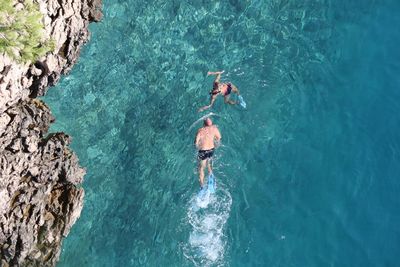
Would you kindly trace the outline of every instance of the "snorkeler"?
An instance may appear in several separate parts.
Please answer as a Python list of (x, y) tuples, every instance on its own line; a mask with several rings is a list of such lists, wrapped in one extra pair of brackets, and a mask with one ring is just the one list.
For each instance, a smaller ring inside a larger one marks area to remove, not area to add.
[(224, 96), (224, 102), (232, 105), (237, 104), (237, 102), (230, 99), (230, 95), (232, 92), (237, 94), (239, 97), (239, 91), (237, 87), (231, 83), (230, 82), (226, 83), (222, 83), (220, 82), (221, 74), (225, 71), (219, 71), (215, 72), (208, 72), (207, 75), (216, 75), (216, 77), (213, 84), (213, 88), (210, 92), (210, 104), (199, 109), (198, 111), (200, 112), (212, 107), (218, 95), (220, 95)]
[(213, 125), (212, 121), (209, 117), (204, 120), (204, 126), (198, 130), (195, 139), (195, 144), (198, 150), (198, 167), (200, 187), (203, 188), (204, 182), (204, 170), (207, 163), (208, 173), (211, 174), (212, 172), (211, 160), (214, 153), (215, 145), (219, 143), (221, 139), (221, 135), (216, 125)]

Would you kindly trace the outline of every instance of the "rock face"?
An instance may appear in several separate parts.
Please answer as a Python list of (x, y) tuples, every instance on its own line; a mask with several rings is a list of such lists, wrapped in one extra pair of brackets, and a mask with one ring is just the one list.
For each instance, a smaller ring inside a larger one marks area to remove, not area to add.
[(23, 65), (15, 63), (5, 55), (0, 55), (0, 112), (4, 112), (8, 108), (29, 96), (34, 97), (44, 95), (48, 86), (55, 85), (58, 81), (61, 74), (67, 74), (79, 57), (80, 49), (84, 43), (86, 43), (89, 37), (88, 26), (90, 21), (98, 21), (101, 17), (100, 6), (101, 8), (101, 0), (67, 0), (63, 1), (53, 0), (37, 0), (40, 6), (40, 10), (44, 15), (45, 32), (48, 37), (55, 41), (55, 51), (38, 60), (35, 64), (30, 65), (28, 64)]
[(77, 156), (68, 149), (70, 138), (62, 133), (52, 134), (44, 138), (50, 123), (54, 120), (49, 110), (41, 101), (34, 99), (29, 99), (7, 110), (2, 116), (8, 123), (8, 127), (1, 130), (0, 148), (3, 152), (0, 156), (1, 179), (0, 190), (1, 199), (0, 212), (0, 237), (2, 260), (12, 265), (28, 265), (43, 264), (54, 265), (59, 255), (61, 238), (67, 235), (72, 225), (81, 213), (84, 190), (76, 186), (82, 182), (85, 171), (79, 167)]
[(89, 23), (101, 19), (101, 1), (95, 0), (37, 0), (44, 17), (46, 33), (55, 41), (56, 49), (33, 64), (18, 64), (6, 56), (0, 54), (0, 266), (54, 266), (59, 258), (62, 240), (69, 232), (71, 227), (79, 217), (82, 209), (84, 192), (80, 186), (85, 172), (79, 165), (77, 156), (68, 148), (71, 138), (63, 133), (46, 135), (50, 124), (54, 119), (48, 107), (35, 97), (44, 95), (48, 87), (56, 84), (62, 74), (67, 74), (78, 58), (81, 47), (89, 38), (88, 27)]

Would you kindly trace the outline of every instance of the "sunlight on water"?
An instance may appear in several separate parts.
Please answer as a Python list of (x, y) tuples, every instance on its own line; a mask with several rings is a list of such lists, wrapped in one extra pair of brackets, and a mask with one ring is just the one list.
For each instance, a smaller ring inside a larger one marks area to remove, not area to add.
[[(86, 194), (83, 212), (64, 244), (59, 266), (334, 266), (397, 266), (399, 207), (400, 146), (398, 137), (400, 86), (399, 29), (399, 1), (262, 0), (190, 1), (106, 1), (104, 5), (104, 21), (91, 26), (92, 37), (70, 75), (62, 80), (45, 98), (57, 119), (52, 131), (65, 131), (73, 137), (73, 147), (87, 171), (84, 186)], [(210, 115), (222, 134), (222, 145), (216, 150), (214, 170), (218, 183), (217, 192), (199, 206), (195, 199), (198, 188), (194, 136), (204, 115)], [(222, 78), (237, 85), (247, 104), (246, 108), (225, 105), (219, 98), (212, 110), (198, 114), (198, 109), (208, 103), (213, 79), (205, 74), (209, 71), (226, 70)]]

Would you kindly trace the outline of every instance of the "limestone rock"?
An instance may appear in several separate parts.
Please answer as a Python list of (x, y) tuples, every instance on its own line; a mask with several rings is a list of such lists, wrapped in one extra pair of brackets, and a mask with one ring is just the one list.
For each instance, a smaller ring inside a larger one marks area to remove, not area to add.
[[(80, 215), (83, 205), (84, 190), (80, 187), (86, 171), (79, 166), (78, 158), (68, 147), (72, 138), (63, 133), (46, 134), (54, 119), (48, 107), (34, 97), (44, 95), (49, 87), (57, 83), (61, 74), (66, 74), (77, 60), (82, 46), (89, 38), (88, 26), (90, 22), (101, 20), (101, 0), (33, 0), (38, 3), (43, 14), (46, 35), (54, 40), (56, 48), (54, 52), (49, 53), (32, 64), (22, 64), (15, 62), (4, 54), (0, 54), (0, 266), (55, 266), (60, 254), (62, 240), (68, 233)], [(18, 2), (20, 9), (22, 4)]]
[[(77, 156), (67, 147), (72, 138), (62, 133), (51, 134), (45, 137), (49, 125), (54, 119), (46, 105), (38, 100), (31, 99), (23, 102), (5, 112), (12, 119), (2, 136), (0, 146), (0, 175), (1, 179), (0, 188), (1, 199), (0, 204), (0, 245), (0, 254), (5, 261), (12, 265), (43, 265), (54, 266), (59, 256), (62, 237), (66, 236), (80, 214), (82, 207), (84, 191), (76, 186), (82, 183), (85, 171), (79, 166)], [(20, 136), (23, 130), (28, 131), (27, 137)]]

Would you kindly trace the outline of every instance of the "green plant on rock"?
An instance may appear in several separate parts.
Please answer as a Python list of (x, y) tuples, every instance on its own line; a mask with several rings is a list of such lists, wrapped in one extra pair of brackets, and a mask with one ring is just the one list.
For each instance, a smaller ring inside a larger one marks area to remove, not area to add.
[(11, 0), (0, 0), (0, 53), (5, 53), (11, 58), (19, 62), (27, 63), (28, 62), (33, 62), (50, 51), (53, 51), (55, 46), (54, 41), (45, 39), (44, 34), (43, 14), (39, 10), (39, 5), (31, 0), (22, 1), (18, 3)]

